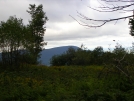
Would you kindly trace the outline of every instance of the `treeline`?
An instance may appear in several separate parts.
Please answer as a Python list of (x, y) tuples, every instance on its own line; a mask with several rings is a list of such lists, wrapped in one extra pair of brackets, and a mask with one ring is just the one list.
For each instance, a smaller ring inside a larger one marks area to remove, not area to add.
[[(53, 56), (50, 61), (51, 65), (54, 66), (75, 65), (106, 65), (104, 66), (110, 65), (110, 67), (113, 66), (120, 67), (118, 68), (119, 70), (121, 66), (122, 67), (127, 66), (127, 65), (132, 66), (134, 63), (133, 64), (134, 56), (134, 43), (132, 43), (132, 47), (128, 49), (123, 48), (118, 42), (115, 47), (115, 49), (106, 51), (103, 50), (103, 47), (100, 46), (95, 48), (94, 50), (85, 50), (83, 47), (78, 49), (79, 50), (72, 49), (74, 48), (69, 48), (64, 54), (58, 55)], [(132, 18), (129, 19), (130, 30), (129, 34), (132, 36), (134, 36), (134, 19)], [(113, 41), (115, 41), (114, 39)]]
[(128, 50), (124, 48), (118, 43), (117, 43), (115, 47), (115, 49), (106, 51), (103, 50), (103, 47), (100, 46), (95, 48), (94, 50), (86, 50), (82, 48), (80, 48), (76, 50), (71, 47), (63, 54), (59, 55), (56, 55), (51, 58), (50, 62), (52, 66), (62, 66), (69, 65), (67, 66), (74, 65), (80, 65), (84, 66), (89, 65), (123, 65), (121, 66), (133, 65), (134, 55), (134, 43), (132, 48)]
[(37, 6), (34, 4), (30, 4), (29, 6), (29, 10), (27, 10), (31, 17), (28, 24), (26, 25), (24, 25), (23, 20), (24, 19), (18, 18), (15, 16), (10, 16), (8, 20), (6, 21), (1, 21), (0, 24), (0, 61), (2, 66), (19, 66), (24, 63), (33, 64), (37, 64), (38, 62), (39, 54), (43, 47), (45, 43), (44, 42), (44, 38), (43, 40), (45, 30), (44, 25), (48, 19), (46, 16), (44, 11), (43, 10), (43, 6), (41, 5)]

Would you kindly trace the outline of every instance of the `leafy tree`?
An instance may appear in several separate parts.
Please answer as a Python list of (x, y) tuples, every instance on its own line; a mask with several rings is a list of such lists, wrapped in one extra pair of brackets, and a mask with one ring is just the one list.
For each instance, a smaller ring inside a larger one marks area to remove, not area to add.
[(84, 50), (80, 48), (80, 50), (79, 48), (76, 52), (76, 55), (74, 59), (73, 60), (74, 65), (90, 65), (91, 63), (91, 55), (92, 51), (88, 50)]
[(17, 66), (21, 63), (26, 62), (24, 63), (36, 64), (37, 62), (38, 57), (39, 59), (39, 54), (42, 49), (44, 45), (45, 44), (43, 39), (44, 35), (46, 29), (43, 26), (46, 22), (48, 20), (43, 10), (43, 6), (42, 5), (36, 6), (35, 4), (33, 5), (30, 4), (29, 11), (27, 11), (30, 15), (31, 13), (31, 20), (28, 25), (24, 25), (23, 22), (24, 21), (20, 18), (17, 18), (14, 16), (9, 17), (9, 18), (6, 22), (2, 21), (0, 23), (0, 51), (2, 52), (1, 57), (1, 61), (2, 61), (4, 65), (17, 65)]
[(92, 52), (91, 59), (91, 63), (95, 65), (101, 65), (103, 63), (102, 59), (104, 51), (103, 52), (103, 47), (99, 46), (95, 48)]
[(51, 58), (50, 62), (52, 66), (63, 66), (67, 65), (67, 60), (68, 62), (67, 57), (67, 55), (66, 54), (63, 54), (59, 55), (55, 55)]
[(103, 59), (103, 52), (104, 54), (103, 49), (102, 47), (98, 47), (96, 48), (92, 51), (88, 50), (84, 50), (83, 48), (80, 48), (76, 50), (72, 48), (70, 48), (63, 54), (55, 56), (53, 56), (51, 60), (51, 64), (56, 66), (59, 65), (57, 66), (64, 65), (102, 65)]
[(109, 64), (110, 65), (113, 61), (114, 56), (112, 52), (108, 51), (106, 51), (105, 53), (104, 51), (103, 58), (102, 60), (104, 65)]
[(130, 18), (129, 22), (130, 28), (130, 35), (133, 36), (134, 36), (134, 19)]
[(75, 57), (76, 50), (72, 47), (69, 47), (67, 51), (64, 53), (60, 55), (54, 55), (51, 59), (50, 61), (51, 65), (58, 66), (69, 65), (73, 65), (73, 63), (74, 65), (73, 60)]
[[(134, 56), (133, 52), (130, 52), (130, 54), (127, 50), (126, 52), (126, 49), (122, 47), (123, 46), (117, 43), (115, 49), (112, 51), (105, 51), (104, 52), (103, 47), (99, 46), (94, 49), (93, 51), (89, 50), (86, 49), (86, 50), (80, 48), (76, 50), (75, 50), (71, 48), (70, 48), (64, 53), (60, 55), (56, 55), (52, 57), (50, 61), (51, 65), (56, 66), (74, 65), (80, 65), (78, 66), (83, 65), (81, 66), (86, 65), (84, 66), (89, 65), (102, 65), (109, 68), (116, 67), (117, 71), (119, 69), (121, 69), (125, 71), (124, 68), (125, 67), (129, 65), (129, 66), (133, 66), (133, 62)], [(118, 66), (118, 69), (117, 68)]]
[(66, 61), (67, 59), (66, 65), (72, 65), (73, 64), (73, 60), (75, 56), (76, 50), (74, 48), (70, 47), (66, 52)]
[(118, 43), (117, 43), (114, 50), (113, 51), (114, 54), (116, 58), (120, 59), (121, 58), (126, 54), (128, 53), (126, 51), (125, 48), (121, 47), (123, 46), (121, 45)]
[(46, 29), (45, 29), (44, 25), (48, 19), (43, 10), (43, 5), (40, 5), (36, 7), (36, 6), (37, 5), (33, 4), (34, 5), (30, 4), (29, 11), (27, 11), (31, 16), (31, 21), (29, 21), (29, 25), (28, 26), (29, 32), (28, 36), (30, 36), (29, 41), (30, 41), (30, 45), (27, 47), (29, 50), (29, 51), (32, 55), (32, 59), (34, 59), (33, 63), (36, 64), (37, 62), (38, 57), (39, 59), (39, 54), (42, 50), (43, 47), (45, 43), (44, 44), (44, 39), (43, 39), (45, 32)]
[(5, 64), (9, 64), (11, 65), (15, 63), (17, 64), (19, 59), (18, 60), (20, 53), (20, 51), (18, 50), (24, 49), (23, 42), (24, 36), (23, 38), (24, 34), (24, 26), (22, 20), (23, 19), (19, 19), (15, 17), (11, 16), (6, 22), (2, 21), (0, 25), (0, 50), (2, 53), (2, 60), (4, 63)]

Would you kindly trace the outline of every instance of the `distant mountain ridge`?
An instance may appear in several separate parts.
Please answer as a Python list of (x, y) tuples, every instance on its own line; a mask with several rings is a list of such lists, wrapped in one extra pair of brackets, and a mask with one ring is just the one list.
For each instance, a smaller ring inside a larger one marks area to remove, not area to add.
[(51, 56), (58, 55), (62, 54), (68, 50), (68, 48), (72, 47), (73, 48), (77, 50), (79, 47), (75, 46), (60, 46), (62, 47), (57, 47), (49, 49), (45, 49), (40, 53), (40, 57), (41, 56), (39, 60), (40, 62), (40, 64), (49, 66), (50, 64), (50, 59), (53, 57)]
[[(45, 65), (50, 66), (50, 59), (53, 57), (51, 56), (63, 54), (65, 52), (71, 47), (77, 50), (79, 47), (75, 46), (62, 46), (60, 47), (56, 47), (48, 49), (45, 49), (41, 51), (39, 60), (37, 61), (39, 61), (41, 65)], [(0, 57), (1, 57), (2, 54), (0, 52)], [(0, 59), (1, 59), (2, 58), (0, 58)]]

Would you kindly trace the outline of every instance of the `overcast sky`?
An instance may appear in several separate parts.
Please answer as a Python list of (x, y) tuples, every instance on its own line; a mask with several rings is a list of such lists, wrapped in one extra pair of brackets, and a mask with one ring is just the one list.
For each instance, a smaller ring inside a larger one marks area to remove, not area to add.
[[(133, 41), (133, 37), (129, 35), (129, 30), (128, 19), (119, 21), (115, 24), (115, 22), (109, 23), (108, 23), (102, 27), (98, 28), (86, 28), (78, 24), (73, 18), (68, 15), (70, 15), (77, 19), (78, 21), (82, 20), (77, 16), (77, 11), (91, 18), (100, 19), (107, 19), (119, 17), (126, 15), (128, 14), (126, 13), (100, 13), (89, 8), (87, 6), (95, 7), (99, 7), (99, 3), (95, 0), (0, 0), (0, 21), (5, 21), (10, 17), (8, 16), (12, 16), (16, 15), (17, 18), (22, 18), (24, 23), (27, 24), (30, 19), (30, 15), (25, 11), (28, 10), (29, 4), (34, 4), (38, 5), (42, 3), (44, 11), (49, 20), (46, 24), (46, 30), (44, 38), (45, 42), (49, 42), (47, 46), (45, 46), (46, 49), (54, 47), (71, 45), (80, 47), (82, 43), (83, 44), (89, 49), (93, 49), (98, 46), (102, 46), (105, 49), (114, 47), (115, 43), (113, 40), (115, 40), (121, 44), (125, 47), (129, 47), (131, 46)], [(88, 22), (89, 24), (92, 22)]]

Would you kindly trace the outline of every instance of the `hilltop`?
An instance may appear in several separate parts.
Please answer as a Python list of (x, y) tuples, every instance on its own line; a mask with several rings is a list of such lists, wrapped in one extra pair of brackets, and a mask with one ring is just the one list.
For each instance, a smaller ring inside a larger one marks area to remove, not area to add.
[(62, 46), (60, 47), (56, 47), (48, 49), (44, 49), (40, 54), (42, 54), (39, 56), (41, 56), (39, 60), (41, 63), (41, 64), (49, 66), (50, 64), (50, 59), (53, 57), (51, 56), (58, 55), (62, 54), (67, 51), (69, 47), (71, 47), (75, 49), (76, 49), (80, 48), (76, 46)]

